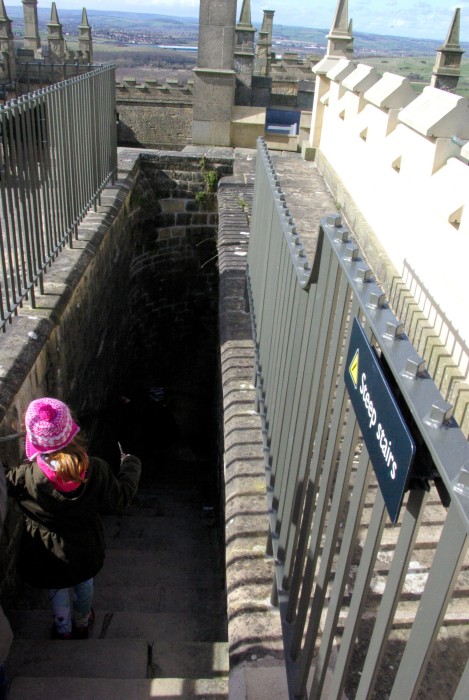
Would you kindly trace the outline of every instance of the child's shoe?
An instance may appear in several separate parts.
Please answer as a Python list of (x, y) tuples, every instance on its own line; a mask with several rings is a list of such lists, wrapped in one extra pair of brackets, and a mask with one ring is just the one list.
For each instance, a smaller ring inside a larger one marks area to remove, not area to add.
[(88, 623), (84, 626), (79, 627), (74, 624), (73, 626), (72, 635), (71, 635), (73, 639), (88, 639), (89, 633), (93, 625), (95, 616), (93, 608), (91, 609), (88, 620)]
[(71, 639), (72, 637), (72, 632), (64, 633), (60, 633), (57, 629), (57, 627), (53, 623), (51, 630), (51, 638), (57, 640), (64, 640)]

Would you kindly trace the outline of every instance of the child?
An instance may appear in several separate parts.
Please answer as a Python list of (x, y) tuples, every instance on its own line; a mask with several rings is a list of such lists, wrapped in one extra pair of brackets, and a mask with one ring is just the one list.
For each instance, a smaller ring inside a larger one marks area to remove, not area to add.
[[(106, 461), (93, 457), (89, 457), (77, 437), (79, 428), (66, 405), (55, 398), (42, 398), (31, 402), (25, 414), (26, 444), (27, 461), (7, 473), (9, 494), (16, 499), (23, 514), (24, 526), (18, 557), (18, 572), (23, 580), (34, 587), (47, 588), (54, 621), (52, 636), (57, 639), (86, 638), (93, 619), (92, 601), (93, 589), (93, 578), (100, 570), (104, 562), (105, 540), (100, 513), (122, 512), (136, 495), (141, 469), (140, 459), (131, 455), (122, 454), (120, 471), (116, 479)], [(72, 615), (69, 589), (73, 589), (73, 622)]]
[[(6, 700), (8, 696), (8, 684), (4, 664), (8, 655), (13, 638), (13, 634), (9, 622), (0, 605), (0, 700)], [(6, 517), (7, 509), (7, 489), (3, 467), (0, 463), (0, 535), (1, 535)]]

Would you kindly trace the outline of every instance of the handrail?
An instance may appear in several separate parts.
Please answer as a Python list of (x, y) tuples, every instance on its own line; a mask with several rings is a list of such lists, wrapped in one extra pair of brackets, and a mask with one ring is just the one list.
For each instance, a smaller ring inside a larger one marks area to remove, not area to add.
[(79, 224), (91, 207), (96, 206), (103, 188), (114, 178), (117, 164), (115, 100), (115, 71), (113, 66), (104, 66), (83, 75), (74, 77), (9, 102), (0, 108), (0, 328), (4, 331), (26, 299), (35, 308), (37, 287), (43, 293), (43, 277), (48, 267), (67, 243), (71, 247)]

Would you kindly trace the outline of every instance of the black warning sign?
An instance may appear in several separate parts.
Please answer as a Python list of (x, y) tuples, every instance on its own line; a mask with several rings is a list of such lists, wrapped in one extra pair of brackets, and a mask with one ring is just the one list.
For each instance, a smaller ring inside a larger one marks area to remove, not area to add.
[(350, 343), (345, 366), (345, 381), (358, 422), (390, 517), (393, 523), (397, 520), (407, 482), (408, 475), (415, 453), (415, 444), (383, 372), (377, 356), (365, 335), (359, 320), (355, 318), (353, 324)]

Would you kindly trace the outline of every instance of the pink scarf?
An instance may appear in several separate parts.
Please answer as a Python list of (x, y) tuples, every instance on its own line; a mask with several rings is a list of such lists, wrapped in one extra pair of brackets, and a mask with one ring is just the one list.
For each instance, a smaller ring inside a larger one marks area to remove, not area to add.
[(36, 461), (38, 466), (46, 476), (53, 484), (56, 489), (62, 492), (70, 492), (78, 488), (82, 484), (74, 481), (65, 481), (59, 476), (54, 468), (54, 462), (50, 464), (43, 460), (41, 455), (39, 453), (36, 457)]

